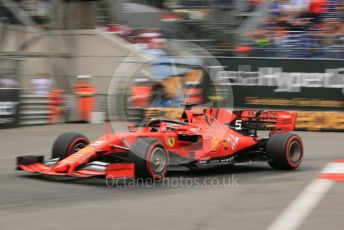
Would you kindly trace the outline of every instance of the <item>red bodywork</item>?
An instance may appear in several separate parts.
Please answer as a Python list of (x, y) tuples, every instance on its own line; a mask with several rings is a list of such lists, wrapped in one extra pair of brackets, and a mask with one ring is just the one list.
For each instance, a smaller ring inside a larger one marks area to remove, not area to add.
[(294, 129), (296, 114), (280, 111), (271, 111), (265, 112), (250, 110), (231, 112), (225, 109), (204, 109), (203, 112), (196, 112), (192, 110), (184, 110), (182, 116), (179, 120), (151, 119), (144, 128), (132, 130), (128, 133), (108, 133), (88, 145), (75, 153), (62, 160), (50, 165), (42, 162), (36, 162), (32, 164), (18, 164), (18, 168), (30, 172), (36, 172), (44, 174), (81, 177), (104, 176), (114, 178), (131, 177), (135, 177), (134, 163), (129, 162), (117, 163), (110, 163), (106, 165), (106, 170), (99, 170), (89, 169), (82, 167), (89, 163), (110, 155), (122, 154), (130, 151), (130, 147), (139, 138), (155, 138), (159, 140), (168, 152), (175, 155), (188, 162), (203, 162), (215, 159), (219, 159), (233, 156), (239, 154), (251, 154), (244, 151), (258, 145), (260, 139), (257, 135), (253, 134), (248, 135), (240, 131), (242, 128), (242, 123), (253, 122), (254, 124), (263, 123), (268, 127), (273, 124), (276, 127), (270, 132), (288, 132)]

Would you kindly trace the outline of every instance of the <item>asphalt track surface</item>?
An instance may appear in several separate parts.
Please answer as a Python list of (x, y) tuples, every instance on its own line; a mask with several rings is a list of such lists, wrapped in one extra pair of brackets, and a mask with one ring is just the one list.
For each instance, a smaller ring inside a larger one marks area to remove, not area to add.
[[(299, 170), (289, 172), (272, 170), (266, 163), (257, 163), (190, 173), (170, 173), (168, 178), (170, 184), (142, 185), (107, 187), (102, 179), (85, 180), (48, 178), (15, 171), (15, 156), (31, 154), (44, 154), (48, 157), (55, 137), (62, 132), (73, 131), (86, 134), (90, 139), (95, 139), (104, 132), (104, 125), (72, 124), (27, 127), (0, 131), (0, 229), (35, 229), (80, 229), (84, 230), (91, 229), (192, 229), (266, 229), (307, 186), (316, 178), (327, 163), (337, 159), (344, 159), (344, 133), (306, 132), (299, 132), (305, 143), (305, 162)], [(336, 183), (302, 223), (299, 229), (343, 229), (344, 223), (344, 183)]]

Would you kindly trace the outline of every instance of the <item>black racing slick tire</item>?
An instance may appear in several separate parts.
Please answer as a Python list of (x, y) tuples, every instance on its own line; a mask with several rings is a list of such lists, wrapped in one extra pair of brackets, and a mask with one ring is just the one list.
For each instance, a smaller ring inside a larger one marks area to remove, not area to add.
[(291, 170), (295, 169), (299, 167), (303, 161), (304, 151), (303, 144), (301, 138), (297, 135), (293, 133), (276, 133), (271, 136), (268, 141), (266, 145), (266, 151), (268, 158), (268, 162), (271, 167), (278, 170)]
[(132, 145), (129, 151), (128, 156), (129, 161), (135, 163), (135, 176), (138, 178), (147, 179), (149, 178), (155, 181), (161, 181), (167, 173), (169, 162), (169, 155), (168, 153), (162, 144), (158, 139), (150, 138), (140, 138)]
[(89, 139), (84, 136), (80, 134), (71, 132), (69, 133), (64, 133), (58, 136), (55, 141), (52, 148), (52, 158), (58, 158), (61, 160), (83, 148), (89, 144)]

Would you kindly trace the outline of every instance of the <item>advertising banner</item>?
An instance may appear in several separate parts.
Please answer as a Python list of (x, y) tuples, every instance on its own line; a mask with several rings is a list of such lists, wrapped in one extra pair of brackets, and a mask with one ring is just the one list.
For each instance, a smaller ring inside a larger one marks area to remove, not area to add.
[(269, 59), (237, 58), (225, 58), (220, 60), (226, 71), (219, 72), (217, 77), (223, 78), (222, 84), (232, 87), (234, 99), (234, 106), (237, 108), (269, 108), (298, 110), (327, 111), (344, 111), (344, 60), (326, 60), (292, 59)]

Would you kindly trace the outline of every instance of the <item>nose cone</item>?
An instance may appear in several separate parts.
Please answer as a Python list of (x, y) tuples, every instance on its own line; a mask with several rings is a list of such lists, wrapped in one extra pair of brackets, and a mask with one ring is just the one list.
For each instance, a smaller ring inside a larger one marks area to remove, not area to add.
[(67, 163), (60, 163), (59, 165), (59, 163), (55, 166), (54, 166), (53, 170), (58, 173), (67, 173), (70, 167), (71, 166)]

